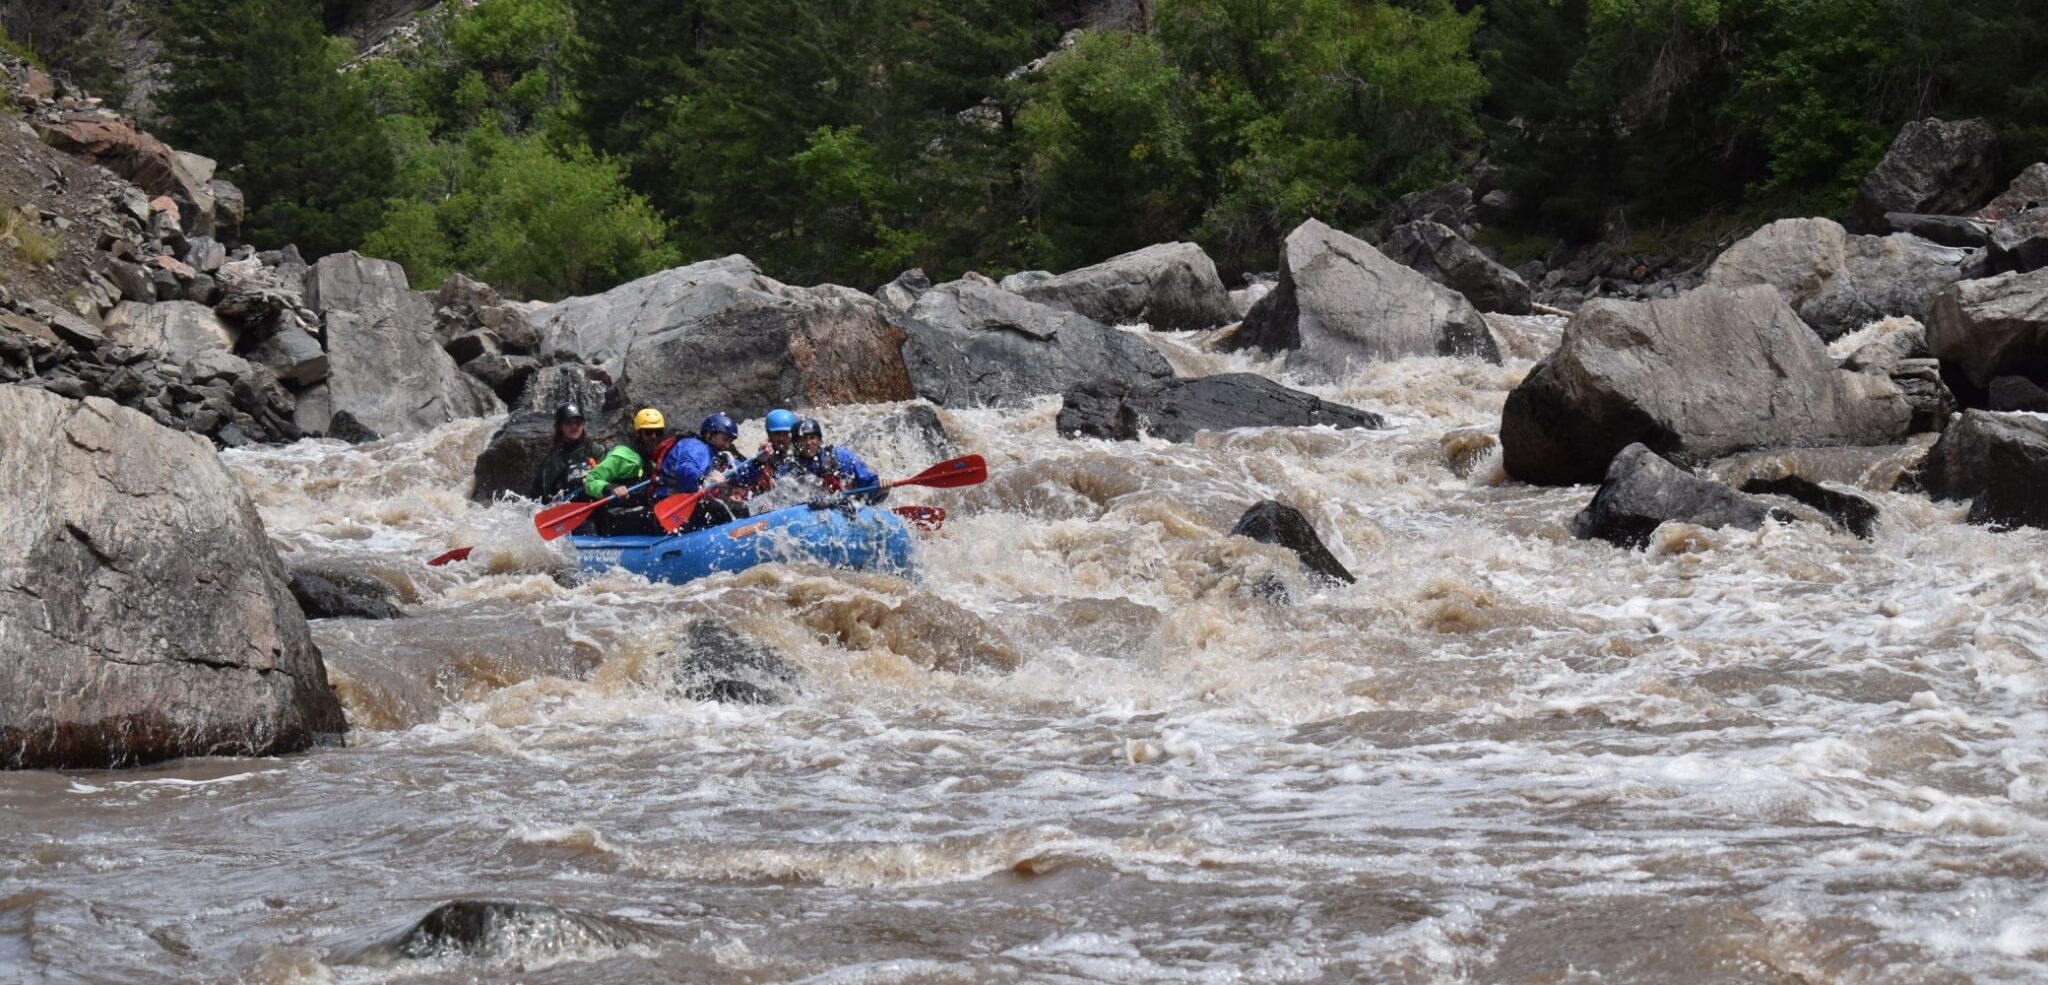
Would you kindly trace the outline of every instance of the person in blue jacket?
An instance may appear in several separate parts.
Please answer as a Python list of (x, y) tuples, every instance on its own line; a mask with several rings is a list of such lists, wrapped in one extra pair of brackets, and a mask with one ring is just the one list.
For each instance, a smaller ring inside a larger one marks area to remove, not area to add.
[(792, 432), (798, 420), (797, 416), (787, 409), (777, 408), (766, 414), (765, 423), (768, 440), (759, 449), (754, 457), (736, 466), (731, 477), (733, 483), (756, 493), (766, 492), (787, 468), (792, 444)]
[(823, 445), (821, 425), (814, 419), (802, 417), (794, 426), (792, 469), (812, 476), (830, 491), (853, 490), (868, 490), (857, 497), (866, 502), (875, 503), (887, 498), (888, 490), (880, 487), (879, 477), (852, 450)]
[(722, 412), (706, 416), (697, 434), (676, 440), (661, 458), (659, 465), (659, 497), (677, 493), (690, 493), (705, 489), (713, 490), (701, 499), (683, 530), (688, 531), (716, 525), (748, 515), (748, 510), (730, 494), (738, 490), (728, 484), (728, 477), (740, 463), (732, 448), (738, 434), (737, 422)]

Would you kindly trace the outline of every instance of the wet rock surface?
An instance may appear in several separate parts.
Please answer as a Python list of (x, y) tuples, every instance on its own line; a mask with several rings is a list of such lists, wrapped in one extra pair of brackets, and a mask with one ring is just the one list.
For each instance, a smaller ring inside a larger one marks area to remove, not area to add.
[(1710, 528), (1729, 527), (1755, 531), (1776, 514), (1767, 500), (1736, 491), (1719, 482), (1694, 475), (1658, 455), (1642, 444), (1632, 444), (1615, 456), (1598, 491), (1588, 506), (1573, 519), (1572, 536), (1581, 539), (1601, 539), (1622, 547), (1639, 548), (1646, 546), (1656, 528), (1666, 522), (1677, 521)]
[(674, 649), (673, 688), (692, 700), (744, 704), (781, 704), (796, 696), (800, 678), (796, 667), (773, 647), (744, 635), (723, 624), (707, 620), (693, 624), (684, 640)]
[(1133, 384), (1117, 380), (1096, 381), (1066, 390), (1056, 425), (1061, 433), (1130, 441), (1144, 435), (1176, 442), (1191, 440), (1198, 432), (1250, 427), (1305, 427), (1323, 425), (1340, 428), (1380, 428), (1385, 422), (1377, 414), (1333, 403), (1253, 374), (1241, 373)]
[(1775, 495), (1792, 499), (1813, 508), (1836, 522), (1859, 538), (1867, 539), (1871, 537), (1880, 513), (1877, 507), (1865, 498), (1825, 487), (1794, 475), (1786, 475), (1774, 479), (1754, 478), (1740, 486), (1741, 493), (1756, 495)]
[(1969, 522), (2003, 527), (2018, 526), (2048, 527), (2048, 416), (1975, 410), (1965, 412), (1942, 436), (1931, 451), (1919, 481), (1930, 497), (1942, 500), (1971, 500)]
[(400, 961), (460, 959), (483, 962), (537, 961), (623, 947), (645, 940), (649, 933), (634, 922), (545, 903), (499, 900), (460, 900), (440, 905), (391, 938), (363, 947), (342, 950), (331, 958), (338, 963), (388, 967)]
[(1306, 570), (1333, 583), (1352, 584), (1357, 580), (1329, 551), (1310, 522), (1299, 510), (1273, 500), (1266, 500), (1253, 505), (1238, 520), (1229, 533), (1233, 536), (1243, 536), (1258, 542), (1285, 547), (1297, 556)]
[(399, 618), (405, 614), (396, 603), (398, 592), (392, 585), (374, 576), (334, 566), (299, 567), (290, 572), (289, 590), (307, 619), (346, 618), (379, 619)]

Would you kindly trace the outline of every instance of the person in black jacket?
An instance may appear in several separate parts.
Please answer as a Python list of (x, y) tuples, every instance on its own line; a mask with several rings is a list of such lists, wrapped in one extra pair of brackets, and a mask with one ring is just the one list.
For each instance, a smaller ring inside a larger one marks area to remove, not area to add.
[(584, 415), (576, 402), (564, 402), (556, 408), (554, 435), (549, 452), (538, 467), (530, 492), (531, 498), (542, 502), (553, 503), (582, 498), (585, 475), (599, 462), (599, 450), (586, 434)]

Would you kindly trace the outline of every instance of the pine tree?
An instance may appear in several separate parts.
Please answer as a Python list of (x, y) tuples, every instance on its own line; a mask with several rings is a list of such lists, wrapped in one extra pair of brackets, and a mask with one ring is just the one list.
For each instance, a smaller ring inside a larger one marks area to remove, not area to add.
[(216, 158), (223, 174), (242, 188), (250, 204), (243, 236), (262, 245), (295, 243), (310, 257), (353, 248), (379, 220), (394, 172), (393, 155), (362, 88), (341, 72), (342, 44), (325, 37), (316, 0), (171, 0), (158, 9), (170, 71), (168, 89), (160, 96), (158, 131), (176, 146)]

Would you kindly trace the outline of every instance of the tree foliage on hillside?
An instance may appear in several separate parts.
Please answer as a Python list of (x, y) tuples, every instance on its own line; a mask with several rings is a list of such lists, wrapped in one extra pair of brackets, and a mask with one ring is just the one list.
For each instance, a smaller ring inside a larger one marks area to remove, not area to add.
[(441, 6), (411, 40), (344, 73), (318, 24), (341, 0), (169, 0), (174, 74), (170, 135), (234, 168), (256, 211), (252, 234), (317, 250), (362, 244), (402, 260), (422, 281), (464, 269), (532, 297), (593, 291), (668, 263), (741, 251), (784, 280), (872, 285), (911, 265), (944, 279), (968, 269), (1068, 268), (1164, 240), (1196, 239), (1230, 272), (1272, 268), (1281, 236), (1310, 215), (1355, 231), (1371, 224), (1394, 198), (1493, 162), (1516, 195), (1524, 233), (1583, 240), (1687, 222), (1705, 213), (1810, 214), (1842, 209), (1901, 123), (1926, 115), (1985, 116), (2000, 128), (2012, 169), (2048, 155), (2048, 0), (1152, 0), (1145, 30), (1058, 38), (1046, 3), (1028, 0), (488, 0)]
[(1712, 209), (1751, 209), (1761, 215), (1843, 211), (1902, 123), (1927, 116), (1987, 118), (2000, 129), (2012, 169), (2048, 155), (2048, 1), (2030, 0), (1488, 0), (1479, 7), (1486, 25), (1475, 44), (1492, 86), (1484, 105), (1492, 152), (1508, 168), (1526, 212), (1522, 222), (1584, 239), (1613, 232), (1615, 224), (1680, 221)]
[(516, 296), (552, 299), (602, 289), (677, 262), (667, 224), (646, 199), (627, 187), (621, 165), (594, 152), (568, 118), (575, 105), (561, 62), (577, 21), (569, 0), (490, 0), (470, 8), (449, 6), (424, 24), (417, 39), (385, 59), (371, 61), (360, 70), (400, 161), (385, 221), (366, 238), (367, 250), (402, 262), (414, 280), (432, 284), (457, 271), (473, 274)]
[(340, 71), (346, 47), (325, 36), (316, 8), (306, 0), (168, 0), (158, 10), (170, 72), (168, 88), (160, 95), (158, 131), (175, 145), (216, 158), (223, 174), (244, 190), (250, 207), (243, 234), (253, 242), (295, 243), (312, 255), (355, 248), (382, 217), (384, 193), (395, 172), (391, 150), (361, 86)]

